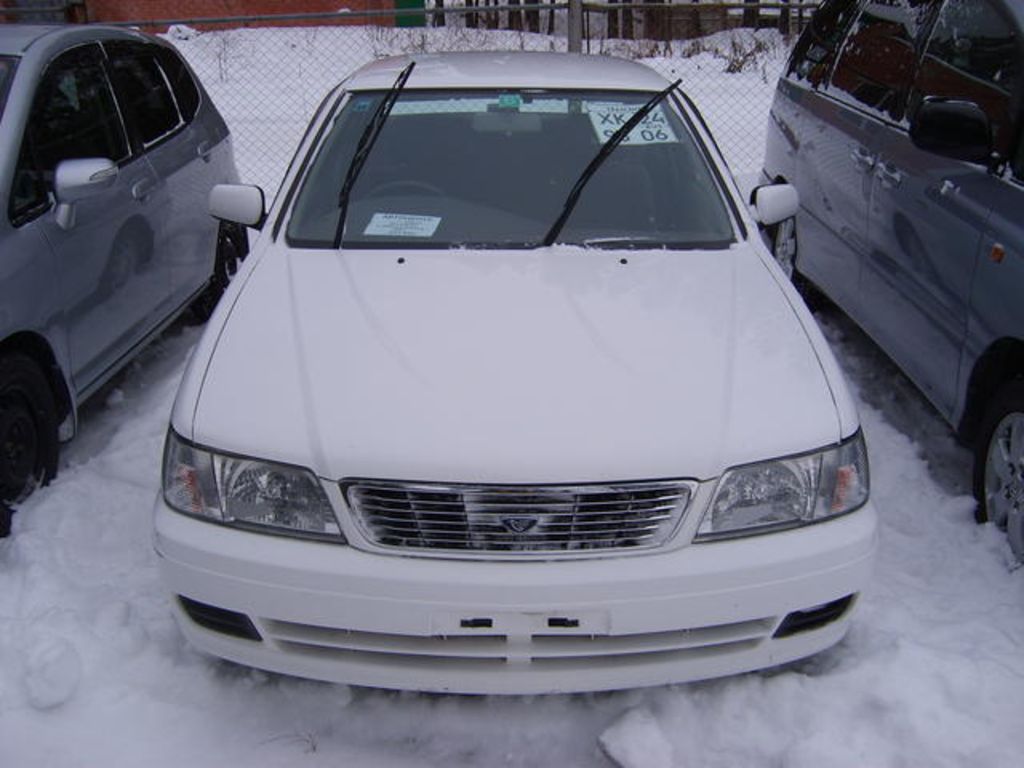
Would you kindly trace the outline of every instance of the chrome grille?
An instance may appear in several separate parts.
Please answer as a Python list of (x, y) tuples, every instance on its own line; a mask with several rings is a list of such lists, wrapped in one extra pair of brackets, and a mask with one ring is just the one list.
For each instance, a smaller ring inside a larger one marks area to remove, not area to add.
[(676, 528), (692, 496), (695, 483), (684, 481), (632, 482), (605, 484), (537, 486), (463, 485), (367, 480), (343, 481), (342, 488), (360, 529), (375, 545), (406, 550), (506, 553), (576, 553), (656, 547), (664, 543)]

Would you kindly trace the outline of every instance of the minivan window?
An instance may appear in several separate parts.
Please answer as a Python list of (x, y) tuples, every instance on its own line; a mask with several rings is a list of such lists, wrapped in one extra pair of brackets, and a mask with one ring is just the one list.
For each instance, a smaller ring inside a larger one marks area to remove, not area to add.
[(788, 74), (797, 79), (808, 81), (813, 86), (818, 86), (824, 81), (835, 56), (835, 52), (850, 22), (857, 10), (858, 0), (827, 0), (814, 14), (806, 31), (797, 42), (789, 65)]
[(850, 101), (887, 120), (899, 121), (903, 118), (905, 105), (916, 63), (916, 43), (921, 26), (936, 0), (880, 0), (865, 4), (861, 13), (853, 24), (840, 54), (830, 85), (830, 92), (845, 100)]
[[(574, 183), (610, 135), (649, 100), (652, 94), (631, 92), (519, 90), (404, 90), (387, 120), (350, 195), (343, 244), (348, 247), (389, 248), (525, 248), (538, 246), (559, 216)], [(675, 109), (665, 102), (654, 109), (596, 171), (560, 234), (559, 242), (601, 247), (725, 248), (736, 238), (721, 191), (696, 140)], [(355, 93), (335, 118), (299, 191), (286, 234), (291, 246), (332, 248), (339, 218), (339, 193), (355, 148), (383, 94)]]
[(182, 122), (171, 88), (156, 58), (146, 45), (118, 41), (104, 45), (110, 58), (113, 81), (123, 113), (137, 150), (149, 146), (177, 128)]
[(128, 155), (127, 142), (108, 81), (103, 70), (101, 53), (94, 44), (73, 49), (56, 58), (47, 69), (37, 89), (19, 154), (10, 197), (9, 212), (12, 221), (18, 224), (49, 206), (49, 197), (55, 169), (59, 162), (67, 159), (100, 157), (119, 162)]
[(986, 112), (992, 124), (994, 147), (1004, 158), (1010, 153), (1014, 130), (1011, 105), (1012, 95), (1020, 76), (1018, 40), (1008, 20), (987, 0), (947, 0), (937, 20), (926, 48), (915, 85), (914, 102), (929, 96), (947, 97), (968, 100), (976, 103)]
[(2, 116), (10, 81), (13, 79), (13, 74), (17, 60), (11, 57), (0, 57), (0, 116)]

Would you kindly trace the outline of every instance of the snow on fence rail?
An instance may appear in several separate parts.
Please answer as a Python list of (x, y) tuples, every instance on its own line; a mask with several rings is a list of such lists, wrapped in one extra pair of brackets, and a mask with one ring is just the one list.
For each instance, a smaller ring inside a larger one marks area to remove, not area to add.
[[(396, 15), (406, 10), (274, 16), (148, 20), (144, 26), (162, 26), (192, 65), (227, 120), (234, 137), (236, 155), (242, 179), (274, 192), (308, 121), (328, 90), (365, 62), (398, 53), (458, 50), (566, 50), (567, 3), (530, 6), (512, 5), (418, 10), (411, 13), (425, 22), (423, 26), (394, 26)], [(735, 172), (745, 175), (760, 170), (763, 147), (763, 130), (776, 81), (795, 29), (808, 18), (795, 2), (781, 32), (781, 3), (761, 4), (753, 27), (743, 27), (745, 4), (664, 5), (653, 3), (626, 5), (593, 3), (584, 5), (584, 53), (616, 55), (641, 60), (670, 77), (683, 79), (683, 86), (703, 112)]]

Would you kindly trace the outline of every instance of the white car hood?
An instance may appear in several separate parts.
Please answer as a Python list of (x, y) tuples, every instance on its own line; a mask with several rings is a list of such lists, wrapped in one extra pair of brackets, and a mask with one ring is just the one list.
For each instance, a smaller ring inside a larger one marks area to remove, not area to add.
[(204, 376), (182, 390), (198, 393), (198, 401), (176, 409), (176, 422), (193, 413), (192, 439), (212, 448), (307, 466), (324, 478), (360, 477), (471, 482), (572, 482), (717, 476), (728, 466), (834, 443), (842, 437), (836, 404), (812, 343), (775, 278), (750, 245), (738, 244), (728, 250), (619, 252), (560, 247), (511, 251), (363, 251), (293, 250), (274, 243), (254, 267), (221, 329), (207, 365), (197, 360), (186, 376)]

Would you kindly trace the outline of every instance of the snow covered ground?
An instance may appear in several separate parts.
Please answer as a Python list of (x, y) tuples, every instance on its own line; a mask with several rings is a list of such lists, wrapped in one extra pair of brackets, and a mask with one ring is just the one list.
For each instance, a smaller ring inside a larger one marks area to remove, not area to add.
[[(0, 763), (3, 768), (293, 766), (610, 766), (613, 759), (628, 768), (777, 766), (813, 768), (887, 766), (1018, 766), (1024, 760), (1018, 735), (1024, 704), (1024, 569), (1012, 571), (1005, 538), (991, 527), (974, 525), (969, 487), (970, 458), (927, 404), (869, 342), (833, 309), (817, 313), (860, 401), (882, 531), (878, 570), (849, 636), (836, 648), (788, 668), (695, 684), (594, 695), (505, 698), (479, 698), (394, 693), (309, 682), (262, 673), (200, 656), (186, 645), (172, 621), (150, 544), (150, 509), (158, 488), (161, 445), (178, 377), (200, 330), (178, 324), (86, 408), (79, 437), (65, 449), (58, 479), (23, 504), (14, 519), (15, 536), (0, 542)], [(764, 83), (752, 92), (724, 76), (707, 79), (707, 94), (724, 93), (723, 107), (705, 106), (715, 127), (742, 124), (748, 145), (757, 146), (772, 90)], [(240, 161), (265, 170), (267, 186), (275, 184), (273, 160), (246, 153), (242, 134), (260, 128), (225, 111), (239, 139)], [(729, 105), (748, 103), (762, 109), (760, 117), (729, 113)], [(689, 70), (693, 61), (659, 59), (662, 70)], [(703, 54), (706, 67), (723, 66), (713, 55)]]

